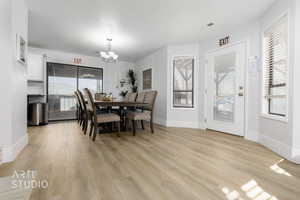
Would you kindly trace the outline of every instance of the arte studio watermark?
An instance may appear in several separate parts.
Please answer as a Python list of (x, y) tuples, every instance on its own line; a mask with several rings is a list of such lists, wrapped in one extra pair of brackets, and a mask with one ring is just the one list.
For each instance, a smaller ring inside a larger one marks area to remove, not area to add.
[(12, 177), (11, 186), (12, 184), (12, 189), (22, 188), (29, 189), (37, 189), (35, 188), (44, 189), (48, 187), (48, 185), (49, 185), (47, 180), (45, 179), (41, 180), (37, 178), (37, 171), (35, 170), (20, 170), (18, 171), (14, 171), (14, 173)]

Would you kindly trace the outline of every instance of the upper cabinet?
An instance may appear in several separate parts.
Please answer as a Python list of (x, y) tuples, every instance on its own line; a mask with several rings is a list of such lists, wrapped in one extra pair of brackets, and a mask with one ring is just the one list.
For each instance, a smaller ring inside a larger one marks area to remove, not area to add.
[(44, 61), (43, 56), (44, 55), (35, 53), (29, 52), (28, 53), (28, 60), (27, 67), (28, 81), (44, 81)]

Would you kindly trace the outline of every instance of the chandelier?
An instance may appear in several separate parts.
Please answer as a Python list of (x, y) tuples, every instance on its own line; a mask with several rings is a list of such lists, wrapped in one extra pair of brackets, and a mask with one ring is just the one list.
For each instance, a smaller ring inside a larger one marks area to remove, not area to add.
[(111, 44), (112, 40), (111, 38), (107, 38), (108, 44), (108, 50), (106, 51), (101, 51), (100, 54), (101, 57), (104, 62), (112, 63), (116, 62), (119, 56), (115, 53), (112, 51)]

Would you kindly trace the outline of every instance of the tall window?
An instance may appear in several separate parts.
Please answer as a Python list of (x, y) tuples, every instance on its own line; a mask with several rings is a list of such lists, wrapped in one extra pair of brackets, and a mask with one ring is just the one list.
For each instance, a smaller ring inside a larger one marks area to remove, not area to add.
[(173, 61), (173, 107), (189, 108), (193, 108), (194, 106), (194, 87), (193, 89), (194, 83), (194, 58), (192, 57), (175, 57)]
[(264, 83), (263, 110), (264, 114), (285, 117), (287, 114), (287, 80), (288, 58), (288, 17), (284, 16), (278, 21), (274, 24), (266, 31), (264, 33), (263, 45), (264, 47), (264, 66), (263, 75)]

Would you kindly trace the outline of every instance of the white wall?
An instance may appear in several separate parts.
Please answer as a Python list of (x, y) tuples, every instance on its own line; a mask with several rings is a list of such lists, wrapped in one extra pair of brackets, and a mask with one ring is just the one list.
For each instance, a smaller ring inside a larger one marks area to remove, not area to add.
[(142, 89), (142, 71), (146, 69), (152, 68), (152, 89), (158, 91), (158, 95), (156, 101), (154, 113), (154, 122), (158, 124), (165, 125), (166, 125), (167, 121), (167, 78), (166, 80), (167, 74), (167, 48), (163, 48), (158, 50), (150, 55), (136, 62), (135, 66), (136, 66), (137, 77), (138, 81), (138, 87), (140, 92)]
[(12, 50), (11, 19), (12, 7), (11, 0), (2, 0), (0, 3), (0, 28), (1, 26), (0, 33), (0, 47), (1, 63), (0, 84), (0, 89), (6, 95), (1, 95), (0, 102), (1, 111), (0, 120), (1, 123), (0, 128), (1, 135), (0, 136), (0, 147), (6, 146), (10, 145), (12, 140), (11, 135), (11, 106), (13, 106), (9, 103), (11, 99), (11, 94), (9, 89), (8, 91), (7, 84), (11, 83), (12, 75), (11, 77), (12, 55)]
[(300, 92), (299, 88), (300, 82), (299, 76), (300, 72), (300, 57), (298, 56), (300, 51), (300, 3), (299, 1), (295, 1), (294, 13), (295, 13), (294, 27), (295, 31), (295, 40), (294, 44), (295, 44), (294, 64), (294, 68), (292, 72), (290, 73), (293, 73), (293, 85), (292, 89), (293, 99), (291, 102), (291, 106), (290, 109), (293, 110), (292, 116), (291, 120), (292, 120), (291, 126), (292, 126), (293, 137), (292, 142), (293, 140), (293, 145), (292, 156), (295, 161), (299, 163), (300, 163), (300, 125), (299, 121), (300, 117)]
[(1, 135), (0, 144), (2, 147), (3, 162), (13, 161), (20, 151), (26, 146), (28, 141), (27, 130), (27, 107), (26, 100), (27, 102), (26, 87), (27, 82), (26, 79), (26, 66), (23, 65), (16, 61), (16, 35), (19, 34), (27, 41), (28, 23), (28, 10), (24, 0), (3, 0), (1, 3), (1, 20), (0, 18), (1, 28), (0, 40), (1, 45), (0, 49), (1, 53), (2, 67), (0, 83), (3, 94), (0, 101), (1, 109), (1, 125), (0, 129)]
[[(103, 68), (104, 77), (103, 84), (104, 92), (108, 93), (112, 92), (114, 97), (118, 97), (119, 99), (119, 94), (121, 90), (125, 89), (127, 88), (119, 88), (120, 83), (120, 79), (125, 78), (128, 70), (134, 68), (134, 64), (129, 62), (119, 61), (115, 63), (105, 63), (98, 57), (94, 57), (65, 52), (58, 51), (38, 48), (30, 47), (29, 52), (48, 56), (47, 57), (47, 62), (62, 63), (67, 64), (74, 65), (74, 58), (81, 58), (82, 60), (81, 66), (86, 66), (90, 67)], [(28, 90), (33, 92), (34, 88), (32, 87)], [(44, 69), (45, 74), (47, 69)], [(40, 67), (45, 67), (44, 65)]]

